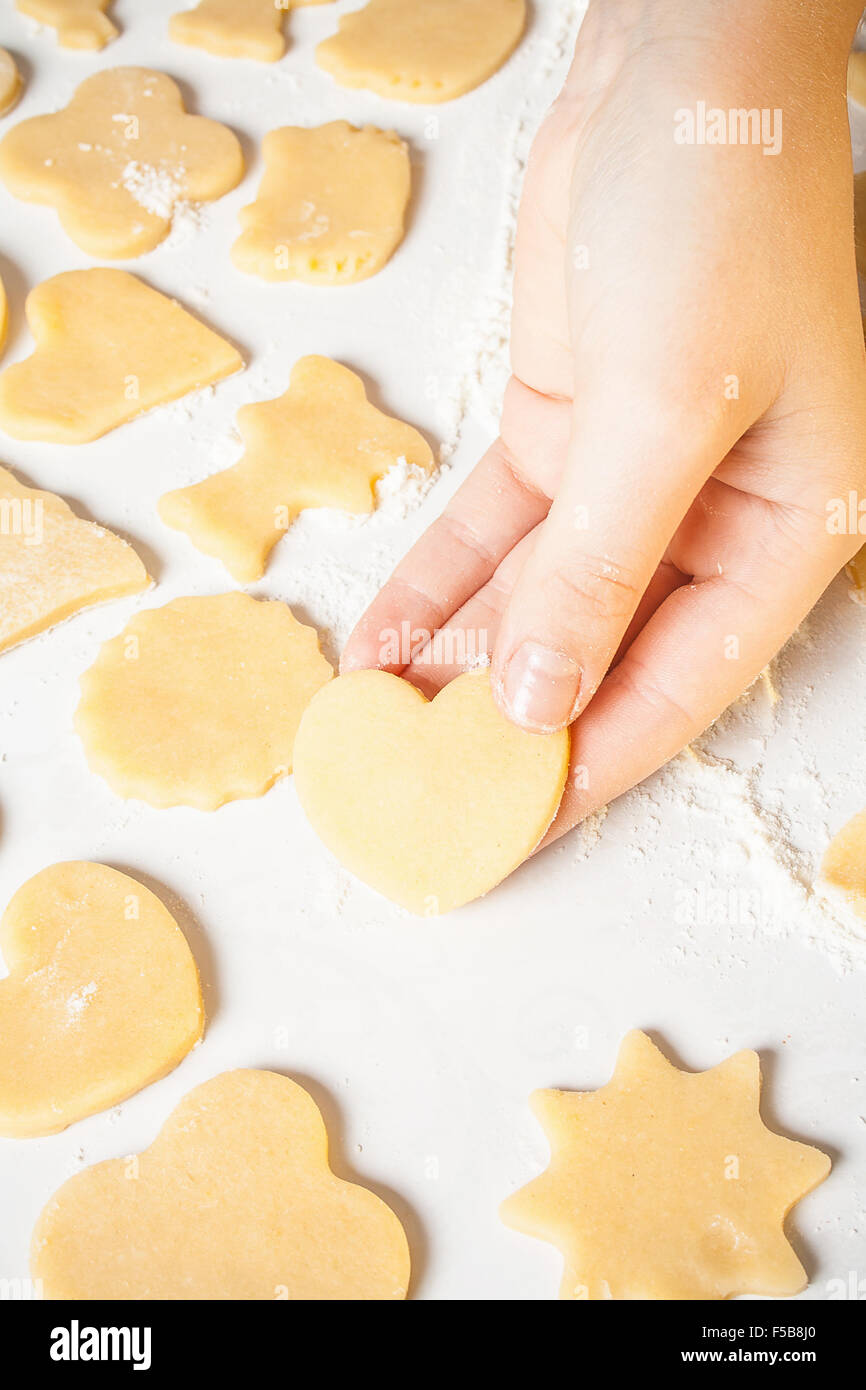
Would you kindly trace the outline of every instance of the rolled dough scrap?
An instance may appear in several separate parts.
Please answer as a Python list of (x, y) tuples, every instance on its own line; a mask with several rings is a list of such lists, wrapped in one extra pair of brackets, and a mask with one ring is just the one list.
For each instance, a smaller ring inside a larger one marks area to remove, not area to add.
[(431, 449), (414, 428), (382, 413), (367, 401), (363, 381), (350, 370), (324, 357), (312, 356), (300, 359), (292, 371), (289, 389), (278, 399), (241, 407), (236, 422), (246, 449), (239, 463), (190, 487), (165, 494), (159, 502), (159, 514), (169, 526), (187, 533), (201, 552), (218, 557), (240, 583), (254, 582), (263, 575), (271, 550), (301, 510), (312, 507), (341, 508), (354, 513), (370, 513), (375, 505), (374, 484), (402, 457), (411, 465), (428, 471), (433, 464)]
[(337, 33), (319, 45), (315, 53), (318, 64), (345, 87), (364, 87), (385, 97), (419, 103), (438, 103), (457, 97), (480, 85), (503, 65), (519, 42), (526, 23), (526, 0), (370, 0), (366, 7), (340, 18)]
[(860, 812), (847, 822), (831, 841), (825, 853), (821, 867), (821, 878), (824, 884), (841, 891), (854, 911), (861, 917), (866, 918), (866, 812)]
[(113, 0), (15, 0), (18, 11), (39, 23), (56, 29), (58, 41), (62, 47), (80, 50), (100, 50), (118, 35), (118, 29), (105, 14)]
[(849, 56), (848, 64), (847, 85), (848, 95), (857, 103), (862, 106), (866, 106), (866, 51), (854, 50)]
[(858, 275), (866, 277), (866, 171), (854, 175), (855, 246)]
[(178, 304), (127, 272), (108, 267), (60, 273), (36, 287), (29, 295), (24, 308), (37, 345), (33, 355), (0, 373), (0, 428), (13, 438), (71, 444), (91, 441), (157, 405), (174, 400), (239, 370), (244, 364), (237, 350)]
[(25, 641), (88, 606), (145, 590), (150, 581), (144, 566), (129, 544), (100, 526), (77, 517), (59, 496), (21, 485), (10, 472), (0, 467), (0, 652)]
[(503, 1203), (502, 1216), (508, 1226), (558, 1246), (566, 1262), (560, 1297), (567, 1299), (724, 1299), (741, 1293), (780, 1297), (805, 1288), (806, 1274), (784, 1234), (784, 1220), (794, 1204), (827, 1177), (832, 1163), (821, 1151), (772, 1133), (760, 1119), (760, 1060), (754, 1052), (742, 1051), (704, 1073), (684, 1073), (672, 1065), (644, 1034), (635, 1030), (623, 1039), (613, 1079), (594, 1093), (542, 1090), (531, 1101), (551, 1146), (549, 1169)]
[(55, 1133), (79, 1119), (115, 1105), (172, 1070), (202, 1036), (204, 1020), (197, 968), (184, 935), (160, 900), (139, 882), (105, 865), (71, 861), (46, 868), (23, 885), (10, 902), (0, 924), (0, 946), (10, 974), (0, 982), (0, 1035), (4, 1039), (0, 1066), (0, 1135), (19, 1137)]
[(134, 258), (156, 247), (170, 231), (176, 205), (215, 200), (237, 185), (245, 170), (241, 148), (234, 134), (219, 122), (185, 113), (181, 92), (172, 79), (148, 68), (120, 67), (96, 73), (80, 84), (69, 104), (60, 111), (20, 122), (0, 141), (0, 177), (12, 193), (23, 200), (55, 207), (66, 234), (89, 254), (107, 259)]
[(334, 1176), (328, 1165), (328, 1138), (319, 1109), (308, 1093), (287, 1077), (268, 1071), (240, 1070), (224, 1073), (192, 1090), (175, 1109), (152, 1145), (139, 1155), (132, 1170), (129, 1159), (108, 1160), (75, 1175), (57, 1191), (40, 1215), (32, 1239), (31, 1266), (48, 1299), (177, 1300), (403, 1300), (406, 1295), (411, 1263), (405, 1234), (394, 1212), (372, 1191)]
[(368, 126), (360, 130), (341, 120), (316, 128), (286, 127), (267, 133), (262, 146), (266, 170), (255, 202), (240, 211), (243, 232), (232, 248), (232, 258), (238, 269), (270, 281), (290, 280), (329, 285), (357, 282), (373, 275), (383, 267), (403, 238), (405, 213), (410, 194), (411, 174), (408, 147), (397, 135)]
[(22, 81), (15, 60), (7, 50), (0, 48), (0, 116), (4, 115), (14, 107), (20, 97), (22, 88)]
[(288, 606), (278, 601), (258, 601), (245, 594), (229, 593), (216, 596), (186, 597), (136, 615), (119, 636), (104, 644), (93, 666), (81, 677), (82, 696), (74, 719), (90, 765), (121, 797), (136, 797), (156, 807), (187, 805), (212, 811), (232, 799), (258, 797), (291, 768), (293, 742), (302, 711), (313, 694), (333, 675), (330, 665), (320, 653), (316, 631), (297, 622)]
[(369, 670), (343, 675), (316, 695), (303, 715), (295, 743), (295, 785), (301, 805), (324, 843), (349, 870), (385, 896), (419, 916), (444, 914), (486, 893), (520, 865), (540, 841), (556, 813), (565, 783), (569, 760), (569, 734), (534, 735), (517, 728), (502, 715), (493, 701), (487, 672), (464, 673), (429, 701), (409, 683), (383, 671)]

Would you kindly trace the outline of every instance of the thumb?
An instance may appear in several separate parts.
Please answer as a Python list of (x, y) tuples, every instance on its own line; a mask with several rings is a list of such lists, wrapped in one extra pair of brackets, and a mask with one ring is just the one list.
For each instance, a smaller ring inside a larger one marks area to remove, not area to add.
[(492, 681), (496, 699), (509, 719), (532, 732), (552, 732), (567, 726), (584, 708), (601, 682), (674, 533), (701, 487), (734, 443), (703, 420), (666, 419), (663, 428), (648, 428), (649, 413), (631, 408), (627, 419), (620, 412), (594, 410), (589, 418), (576, 418), (564, 478), (535, 546), (520, 575), (504, 615), (493, 656)]

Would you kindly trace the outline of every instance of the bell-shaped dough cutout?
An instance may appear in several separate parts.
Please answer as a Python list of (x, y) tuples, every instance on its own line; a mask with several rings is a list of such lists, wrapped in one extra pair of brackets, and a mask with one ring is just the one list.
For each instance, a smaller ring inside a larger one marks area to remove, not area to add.
[(270, 281), (294, 280), (310, 284), (333, 285), (358, 282), (377, 273), (390, 258), (404, 235), (404, 220), (410, 193), (411, 175), (408, 147), (397, 135), (370, 127), (358, 129), (341, 120), (317, 128), (285, 127), (268, 133), (262, 145), (265, 171), (255, 202), (240, 211), (243, 232), (232, 248), (232, 258), (238, 269)]
[(56, 29), (59, 44), (63, 47), (75, 50), (88, 51), (100, 50), (117, 37), (118, 29), (106, 14), (113, 0), (16, 0), (16, 7), (19, 12), (40, 24)]
[(368, 885), (419, 916), (444, 914), (486, 893), (520, 865), (539, 843), (557, 812), (569, 765), (569, 732), (538, 736), (520, 729), (503, 716), (494, 702), (487, 672), (467, 673), (455, 679), (430, 702), (410, 683), (380, 670), (365, 670), (340, 677), (314, 696), (303, 717), (295, 740), (294, 781), (299, 800), (315, 831), (340, 862)]
[(185, 805), (212, 811), (230, 800), (260, 796), (292, 767), (294, 738), (302, 712), (313, 695), (334, 673), (319, 649), (317, 632), (297, 621), (286, 603), (259, 600), (237, 592), (214, 596), (180, 598), (162, 607), (137, 613), (119, 636), (106, 643), (81, 682), (82, 694), (75, 720), (91, 768), (106, 779), (118, 796), (139, 798), (156, 807)]
[(324, 357), (312, 356), (299, 360), (292, 372), (289, 389), (276, 400), (243, 406), (236, 421), (246, 449), (239, 463), (197, 484), (163, 495), (158, 513), (169, 526), (185, 532), (202, 552), (219, 558), (237, 581), (250, 584), (262, 576), (271, 550), (301, 510), (316, 507), (340, 508), (359, 515), (374, 510), (376, 484), (401, 458), (412, 468), (429, 473), (433, 465), (432, 452), (423, 437), (412, 427), (384, 414), (368, 402), (362, 380), (348, 369)]
[(159, 72), (139, 67), (121, 67), (98, 72), (80, 84), (68, 105), (57, 112), (20, 122), (0, 142), (0, 177), (16, 198), (54, 207), (69, 238), (91, 255), (107, 259), (127, 259), (151, 250), (169, 234), (176, 206), (215, 200), (236, 186), (244, 172), (243, 156), (236, 135), (216, 121), (186, 113), (181, 92), (174, 80)]
[(199, 48), (217, 57), (251, 59), (266, 62), (274, 62), (281, 58), (286, 47), (281, 25), (290, 4), (280, 5), (274, 0), (201, 0), (197, 5), (172, 15), (169, 22), (169, 36), (174, 42)]
[(116, 1105), (174, 1068), (202, 1036), (204, 1017), (197, 969), (184, 935), (161, 901), (138, 881), (102, 864), (70, 861), (44, 869), (19, 888), (0, 921), (0, 947), (10, 975), (0, 981), (0, 1135), (18, 1137), (52, 1134), (84, 1117)]
[(63, 272), (37, 286), (26, 299), (25, 311), (37, 345), (34, 354), (0, 373), (0, 429), (15, 439), (74, 444), (92, 441), (149, 409), (213, 383), (241, 369), (243, 360), (235, 348), (171, 299), (148, 286), (129, 272), (108, 268)]
[(22, 485), (10, 472), (0, 467), (0, 653), (54, 626), (86, 607), (142, 591), (150, 584), (146, 569), (130, 545), (99, 525), (79, 518), (59, 496)]
[(337, 33), (319, 45), (315, 53), (318, 64), (345, 87), (367, 89), (387, 98), (419, 103), (439, 103), (455, 98), (480, 85), (501, 67), (519, 43), (526, 21), (526, 0), (370, 0), (365, 7), (340, 17)]
[(6, 115), (16, 104), (20, 97), (23, 86), (20, 74), (16, 63), (13, 57), (7, 50), (0, 48), (0, 117)]
[(32, 1239), (31, 1269), (48, 1299), (332, 1301), (404, 1300), (411, 1270), (406, 1234), (392, 1209), (370, 1189), (337, 1177), (328, 1166), (328, 1136), (318, 1106), (302, 1087), (277, 1072), (238, 1070), (221, 1074), (185, 1095), (151, 1146), (134, 1159), (110, 1159), (75, 1175), (57, 1191), (40, 1214)]

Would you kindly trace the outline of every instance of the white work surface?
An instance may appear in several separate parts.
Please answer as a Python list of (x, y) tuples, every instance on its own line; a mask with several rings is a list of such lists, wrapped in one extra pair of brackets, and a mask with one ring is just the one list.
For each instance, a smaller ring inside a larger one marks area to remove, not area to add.
[[(157, 582), (147, 594), (89, 611), (0, 659), (0, 905), (30, 876), (55, 861), (90, 858), (121, 868), (153, 888), (178, 916), (202, 969), (209, 1023), (203, 1043), (170, 1076), (124, 1103), (46, 1140), (0, 1141), (0, 1280), (26, 1277), (29, 1232), (46, 1198), (81, 1165), (143, 1149), (187, 1090), (229, 1067), (284, 1070), (310, 1089), (326, 1115), (336, 1170), (382, 1192), (406, 1224), (414, 1260), (412, 1296), (428, 1299), (553, 1299), (561, 1267), (556, 1251), (501, 1226), (497, 1204), (546, 1165), (546, 1144), (526, 1102), (534, 1087), (594, 1088), (609, 1077), (621, 1035), (634, 1026), (648, 1029), (683, 1066), (706, 1068), (743, 1046), (760, 1050), (765, 1074), (764, 1116), (783, 1133), (820, 1144), (835, 1159), (831, 1178), (797, 1208), (791, 1234), (811, 1276), (807, 1298), (828, 1298), (853, 1271), (866, 1277), (866, 935), (812, 891), (816, 867), (830, 834), (866, 803), (866, 739), (863, 732), (866, 618), (841, 577), (772, 673), (688, 756), (612, 807), (607, 817), (541, 855), (485, 899), (442, 920), (413, 920), (341, 871), (306, 824), (289, 777), (259, 800), (237, 802), (211, 814), (122, 802), (87, 767), (72, 725), (79, 676), (138, 608), (234, 587), (222, 567), (158, 521), (159, 495), (225, 466), (240, 454), (232, 422), (238, 405), (280, 394), (299, 355), (323, 352), (362, 372), (375, 400), (456, 452), (422, 507), (402, 519), (391, 510), (364, 525), (307, 515), (281, 544), (255, 594), (285, 599), (319, 628), (331, 656), (381, 579), (490, 442), (504, 373), (510, 237), (526, 142), (563, 76), (577, 26), (570, 0), (535, 0), (529, 35), (505, 69), (475, 93), (442, 107), (412, 107), (341, 89), (313, 64), (313, 47), (358, 0), (298, 11), (289, 17), (290, 49), (278, 65), (223, 61), (167, 41), (167, 17), (183, 0), (116, 0), (121, 38), (98, 55), (66, 54), (3, 3), (0, 42), (23, 60), (29, 89), (1, 126), (64, 105), (84, 75), (117, 64), (151, 65), (180, 79), (191, 109), (226, 122), (242, 137), (249, 168), (243, 185), (206, 211), (198, 233), (128, 264), (237, 342), (250, 361), (246, 373), (79, 448), (0, 441), (0, 461), (132, 540)], [(261, 174), (260, 139), (272, 127), (341, 118), (395, 128), (412, 143), (415, 187), (407, 239), (385, 271), (362, 285), (328, 290), (264, 283), (235, 271), (228, 256), (240, 208), (252, 200)], [(32, 351), (22, 309), (25, 291), (51, 274), (92, 263), (62, 233), (52, 210), (18, 203), (0, 187), (0, 270), (10, 296), (12, 323), (5, 364)]]

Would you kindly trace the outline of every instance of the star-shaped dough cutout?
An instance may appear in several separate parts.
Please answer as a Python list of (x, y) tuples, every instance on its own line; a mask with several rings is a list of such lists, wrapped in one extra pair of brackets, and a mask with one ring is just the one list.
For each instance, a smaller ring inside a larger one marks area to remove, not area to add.
[(64, 272), (40, 284), (28, 296), (24, 309), (37, 345), (30, 357), (7, 368), (0, 376), (0, 428), (13, 438), (62, 443), (90, 442), (154, 406), (171, 401), (239, 370), (244, 363), (236, 349), (178, 304), (124, 270), (104, 268)]
[(282, 28), (283, 17), (292, 8), (329, 2), (329, 0), (201, 0), (196, 6), (172, 15), (169, 24), (169, 37), (177, 43), (197, 47), (215, 56), (231, 58), (244, 58), (269, 62), (276, 61), (283, 56), (286, 46)]
[(262, 145), (265, 171), (255, 202), (240, 210), (243, 232), (232, 248), (232, 258), (237, 268), (270, 281), (292, 280), (327, 285), (359, 282), (378, 272), (390, 258), (404, 235), (404, 219), (411, 188), (411, 168), (408, 147), (397, 135), (368, 126), (360, 130), (341, 120), (313, 128), (286, 127), (269, 132)]
[(347, 368), (321, 355), (301, 358), (292, 371), (289, 388), (280, 398), (240, 408), (236, 422), (246, 449), (239, 463), (197, 484), (162, 496), (158, 513), (169, 526), (185, 532), (200, 550), (221, 560), (235, 579), (248, 584), (263, 576), (270, 552), (302, 509), (319, 507), (339, 508), (354, 514), (369, 514), (375, 507), (375, 483), (402, 459), (411, 467), (429, 472), (434, 460), (429, 446), (416, 429), (381, 412), (368, 402), (362, 380)]
[(245, 172), (241, 147), (233, 133), (218, 122), (185, 112), (181, 91), (170, 77), (148, 68), (121, 67), (98, 72), (81, 83), (65, 109), (19, 122), (0, 142), (0, 176), (11, 193), (22, 200), (54, 207), (68, 236), (92, 256), (108, 259), (134, 258), (156, 247), (170, 231), (176, 205), (214, 201), (236, 186)]
[(117, 37), (119, 31), (106, 13), (113, 0), (16, 0), (16, 7), (19, 12), (41, 24), (56, 29), (59, 45), (70, 49), (90, 51), (100, 50)]
[(742, 1051), (704, 1073), (685, 1073), (673, 1066), (643, 1033), (635, 1031), (623, 1039), (613, 1079), (595, 1093), (546, 1090), (535, 1093), (532, 1106), (550, 1142), (552, 1157), (548, 1170), (504, 1202), (501, 1214), (507, 1225), (558, 1246), (566, 1261), (560, 1296), (566, 1299), (724, 1299), (738, 1294), (791, 1295), (806, 1287), (806, 1274), (784, 1234), (784, 1219), (795, 1203), (826, 1177), (832, 1164), (824, 1153), (771, 1132), (760, 1119), (760, 1061), (754, 1052)]
[(130, 545), (103, 527), (77, 517), (59, 496), (22, 485), (10, 472), (0, 466), (0, 653), (59, 623), (88, 606), (142, 591), (149, 585), (148, 572)]

